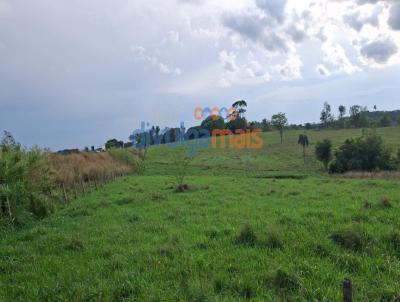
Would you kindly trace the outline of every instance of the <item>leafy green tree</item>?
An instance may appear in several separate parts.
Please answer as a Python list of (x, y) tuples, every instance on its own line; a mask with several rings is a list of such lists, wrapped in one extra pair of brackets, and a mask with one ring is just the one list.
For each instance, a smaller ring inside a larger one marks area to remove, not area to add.
[(324, 126), (326, 128), (334, 121), (334, 117), (332, 114), (331, 110), (331, 106), (326, 102), (325, 101), (323, 108), (323, 109), (321, 112), (320, 118), (321, 122)]
[(298, 139), (298, 144), (302, 145), (303, 149), (303, 153), (304, 163), (306, 162), (306, 147), (307, 149), (309, 145), (309, 141), (308, 138), (306, 134), (300, 134), (299, 138)]
[(117, 148), (123, 148), (124, 144), (123, 141), (119, 141), (116, 139), (111, 139), (106, 142), (105, 147), (108, 151), (108, 149)]
[(285, 128), (288, 124), (288, 120), (285, 114), (283, 113), (280, 113), (273, 115), (271, 119), (271, 124), (279, 131), (281, 142), (282, 145), (283, 143), (283, 133)]
[(326, 170), (328, 170), (328, 165), (332, 158), (332, 143), (329, 139), (325, 139), (321, 142), (317, 142), (315, 150), (315, 153), (318, 160), (322, 162)]
[(271, 129), (271, 122), (264, 118), (261, 123), (262, 127), (262, 131), (265, 132), (270, 131)]
[(368, 125), (368, 117), (367, 108), (359, 105), (355, 105), (351, 107), (350, 108), (350, 124), (356, 128), (365, 127), (369, 126)]
[(248, 123), (246, 119), (238, 116), (236, 119), (230, 121), (226, 124), (226, 128), (235, 133), (236, 130), (240, 129), (244, 130), (248, 128)]
[(339, 113), (339, 120), (341, 123), (341, 127), (344, 128), (345, 128), (345, 123), (344, 116), (345, 116), (347, 112), (347, 108), (343, 105), (340, 105), (338, 109)]
[(241, 100), (232, 104), (232, 106), (235, 110), (238, 116), (239, 117), (243, 118), (245, 113), (246, 113), (247, 109), (247, 102), (243, 100)]
[(211, 134), (213, 130), (217, 129), (222, 130), (220, 129), (225, 129), (225, 124), (224, 120), (221, 116), (214, 115), (207, 117), (201, 124), (201, 129), (207, 129)]

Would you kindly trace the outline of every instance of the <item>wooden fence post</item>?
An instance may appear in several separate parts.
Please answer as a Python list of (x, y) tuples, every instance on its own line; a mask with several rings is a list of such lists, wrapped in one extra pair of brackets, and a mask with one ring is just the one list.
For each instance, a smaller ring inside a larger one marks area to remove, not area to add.
[(353, 300), (352, 286), (352, 282), (351, 279), (347, 278), (343, 281), (343, 301), (346, 302), (352, 302)]

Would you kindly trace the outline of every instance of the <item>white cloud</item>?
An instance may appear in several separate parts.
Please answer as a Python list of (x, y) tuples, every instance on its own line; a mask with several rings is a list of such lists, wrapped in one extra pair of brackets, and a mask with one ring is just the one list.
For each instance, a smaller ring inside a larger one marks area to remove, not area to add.
[(149, 55), (147, 49), (142, 46), (131, 46), (131, 51), (136, 61), (142, 61), (151, 66), (157, 67), (157, 68), (161, 74), (167, 75), (171, 75), (180, 76), (182, 73), (181, 69), (177, 67), (176, 68), (172, 68), (165, 63), (160, 61), (160, 60), (157, 56)]
[(222, 67), (225, 71), (232, 72), (232, 73), (237, 71), (239, 69), (235, 62), (236, 58), (236, 56), (235, 54), (231, 52), (229, 53), (225, 50), (224, 50), (220, 52), (219, 57), (220, 62)]
[(321, 64), (316, 67), (316, 71), (317, 71), (319, 75), (324, 76), (330, 76), (331, 73), (330, 72), (324, 65)]
[(287, 58), (285, 62), (282, 64), (277, 66), (276, 69), (282, 79), (287, 81), (290, 80), (295, 80), (302, 79), (302, 74), (301, 70), (303, 66), (303, 64), (301, 60), (298, 55), (291, 55), (291, 56)]
[(322, 45), (323, 57), (324, 65), (328, 67), (332, 74), (338, 74), (342, 73), (346, 74), (350, 74), (362, 70), (358, 66), (352, 63), (348, 57), (343, 47), (339, 44), (334, 44), (331, 42), (326, 42)]

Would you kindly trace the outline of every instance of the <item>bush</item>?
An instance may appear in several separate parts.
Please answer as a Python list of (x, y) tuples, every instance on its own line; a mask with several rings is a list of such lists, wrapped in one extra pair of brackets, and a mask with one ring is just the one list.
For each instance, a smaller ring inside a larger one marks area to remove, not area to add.
[(23, 149), (14, 139), (10, 133), (6, 132), (0, 144), (0, 221), (7, 224), (19, 224), (23, 222), (31, 216), (42, 218), (46, 216), (51, 211), (52, 207), (51, 197), (54, 185), (54, 175), (50, 167), (47, 155), (40, 150), (36, 148), (29, 150)]
[(349, 171), (368, 171), (370, 172), (378, 170), (391, 170), (395, 169), (395, 161), (392, 157), (390, 150), (385, 147), (381, 138), (374, 134), (368, 134), (360, 138), (346, 140), (344, 144), (335, 153), (335, 160), (330, 165), (328, 170), (332, 173), (343, 173)]
[(328, 169), (328, 165), (332, 158), (332, 144), (330, 140), (326, 139), (321, 142), (317, 142), (315, 150), (315, 152), (317, 159), (323, 163), (326, 170)]

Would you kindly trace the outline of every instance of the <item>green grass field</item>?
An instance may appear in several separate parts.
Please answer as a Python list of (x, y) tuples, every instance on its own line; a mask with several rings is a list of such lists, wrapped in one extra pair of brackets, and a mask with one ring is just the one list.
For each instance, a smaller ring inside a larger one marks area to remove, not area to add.
[[(398, 180), (362, 179), (345, 179), (324, 174), (320, 163), (315, 160), (313, 153), (315, 142), (330, 137), (336, 147), (347, 138), (361, 136), (361, 130), (311, 131), (307, 133), (311, 141), (305, 165), (302, 156), (302, 148), (297, 144), (298, 130), (285, 133), (284, 145), (279, 144), (278, 133), (266, 133), (264, 149), (258, 150), (203, 150), (193, 159), (185, 181), (191, 190), (178, 194), (174, 189), (176, 168), (174, 150), (164, 146), (150, 149), (146, 159), (146, 168), (143, 173), (118, 180), (63, 207), (52, 216), (36, 223), (19, 229), (2, 231), (0, 242), (0, 301), (248, 301), (342, 301), (341, 282), (347, 277), (353, 280), (355, 301), (393, 301), (400, 296), (400, 189)], [(400, 127), (376, 130), (393, 149), (400, 148)]]

